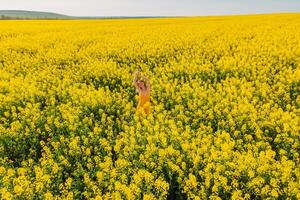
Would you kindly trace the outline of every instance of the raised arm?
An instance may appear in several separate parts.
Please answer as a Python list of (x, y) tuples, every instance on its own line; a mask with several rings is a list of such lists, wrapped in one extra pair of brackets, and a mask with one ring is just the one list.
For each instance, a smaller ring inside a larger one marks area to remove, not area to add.
[(150, 83), (150, 80), (146, 77), (143, 78), (146, 80), (146, 87), (147, 89), (146, 90), (149, 94), (151, 89)]

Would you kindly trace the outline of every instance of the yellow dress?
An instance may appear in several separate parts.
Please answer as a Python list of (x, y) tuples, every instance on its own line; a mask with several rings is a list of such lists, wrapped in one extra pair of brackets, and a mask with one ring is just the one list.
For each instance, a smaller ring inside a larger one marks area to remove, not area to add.
[(143, 112), (147, 114), (149, 114), (151, 110), (150, 109), (150, 94), (148, 93), (144, 95), (142, 94), (140, 94), (138, 98), (139, 100), (139, 102), (137, 108), (137, 113), (140, 114)]

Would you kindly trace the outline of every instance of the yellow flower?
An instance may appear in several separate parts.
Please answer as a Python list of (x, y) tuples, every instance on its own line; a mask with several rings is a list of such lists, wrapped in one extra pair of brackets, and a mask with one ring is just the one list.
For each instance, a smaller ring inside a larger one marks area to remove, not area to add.
[(72, 180), (73, 182), (72, 178), (69, 177), (66, 181), (65, 184), (67, 189), (70, 189), (72, 184)]
[(52, 200), (53, 198), (53, 194), (52, 196), (51, 192), (48, 192), (44, 194), (44, 196), (45, 200)]
[(167, 191), (168, 191), (169, 187), (169, 184), (166, 182), (160, 179), (157, 179), (155, 182), (156, 187), (158, 190)]
[(66, 199), (69, 200), (73, 200), (73, 192), (68, 192)]
[(3, 176), (5, 174), (6, 170), (3, 166), (0, 166), (0, 176)]
[(7, 190), (6, 188), (2, 188), (1, 190), (0, 188), (1, 198), (1, 199), (5, 200), (9, 200), (13, 199), (13, 195), (8, 191)]
[(271, 192), (271, 196), (277, 198), (278, 198), (279, 194), (278, 193), (275, 189), (272, 189)]
[(21, 195), (23, 192), (24, 191), (22, 187), (18, 185), (15, 185), (14, 187), (14, 191), (16, 195)]

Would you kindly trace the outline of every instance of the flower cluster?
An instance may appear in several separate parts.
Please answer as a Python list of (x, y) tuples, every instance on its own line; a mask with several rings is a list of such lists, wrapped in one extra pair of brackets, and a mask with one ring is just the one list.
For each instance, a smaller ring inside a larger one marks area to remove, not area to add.
[[(266, 15), (215, 17), (113, 20), (25, 21), (0, 21), (0, 199), (180, 199), (300, 199), (300, 19), (300, 14), (274, 14)], [(150, 78), (151, 86), (151, 104), (154, 110), (148, 115), (136, 116), (137, 95), (132, 82), (132, 74), (140, 66), (143, 74)]]

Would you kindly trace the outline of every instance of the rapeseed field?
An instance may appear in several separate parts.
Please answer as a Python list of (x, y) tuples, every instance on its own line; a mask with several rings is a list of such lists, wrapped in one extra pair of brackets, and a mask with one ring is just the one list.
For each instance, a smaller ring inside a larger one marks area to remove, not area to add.
[[(266, 15), (176, 18), (105, 20), (60, 20), (0, 21), (0, 199), (300, 199), (300, 14), (271, 14)], [(132, 76), (138, 66), (151, 83), (151, 100), (152, 112), (148, 115), (136, 116), (137, 94), (132, 82)]]

